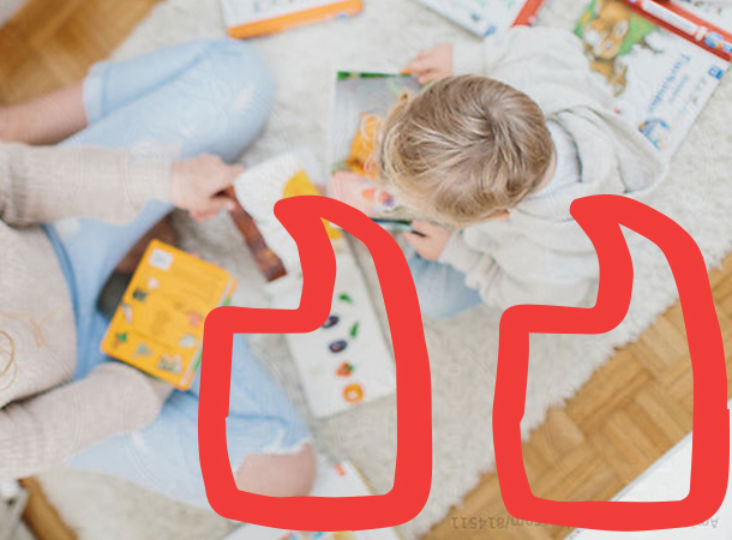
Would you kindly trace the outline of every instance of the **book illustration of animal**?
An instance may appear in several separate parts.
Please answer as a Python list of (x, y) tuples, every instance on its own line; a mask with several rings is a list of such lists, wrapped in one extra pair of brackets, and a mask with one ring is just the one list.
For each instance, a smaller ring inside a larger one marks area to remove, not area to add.
[(575, 27), (575, 33), (583, 40), (585, 53), (590, 60), (590, 68), (604, 77), (611, 88), (613, 95), (617, 97), (623, 94), (627, 87), (627, 65), (622, 58), (631, 53), (636, 46), (658, 53), (662, 53), (648, 43), (647, 37), (659, 28), (656, 25), (633, 12), (630, 6), (622, 0), (593, 0)]

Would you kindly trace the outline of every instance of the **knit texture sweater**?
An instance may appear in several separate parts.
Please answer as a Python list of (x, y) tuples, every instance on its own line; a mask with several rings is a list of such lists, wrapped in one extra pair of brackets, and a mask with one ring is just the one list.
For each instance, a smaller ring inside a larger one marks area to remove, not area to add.
[(538, 104), (548, 121), (563, 129), (574, 144), (580, 173), (575, 182), (549, 183), (548, 196), (528, 196), (512, 210), (508, 219), (472, 225), (453, 235), (439, 260), (465, 273), (467, 285), (478, 290), (485, 303), (500, 308), (518, 304), (587, 305), (595, 301), (599, 273), (597, 258), (592, 244), (570, 214), (570, 206), (575, 199), (598, 194), (621, 194), (641, 200), (647, 198), (665, 175), (666, 168), (657, 149), (633, 126), (614, 112), (610, 93), (593, 78), (578, 38), (569, 32), (541, 27), (531, 28), (519, 27), (493, 35), (480, 44), (457, 43), (454, 50), (454, 69), (457, 74), (476, 74), (491, 77), (524, 92)]
[(82, 449), (115, 435), (136, 430), (148, 425), (156, 417), (169, 389), (131, 367), (112, 361), (102, 364), (81, 380), (72, 382), (77, 360), (75, 323), (69, 290), (53, 248), (39, 224), (70, 217), (83, 217), (121, 223), (133, 219), (149, 198), (170, 200), (170, 162), (138, 159), (127, 151), (87, 147), (36, 147), (0, 143), (0, 324), (0, 479), (18, 478), (34, 474), (64, 461)]

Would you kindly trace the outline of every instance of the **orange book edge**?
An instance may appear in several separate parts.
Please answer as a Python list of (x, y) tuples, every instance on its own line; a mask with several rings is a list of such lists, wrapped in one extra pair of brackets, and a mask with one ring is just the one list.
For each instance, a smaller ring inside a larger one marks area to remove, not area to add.
[(251, 23), (248, 23), (228, 28), (228, 33), (231, 37), (241, 39), (276, 33), (295, 27), (304, 25), (314, 22), (337, 17), (341, 15), (354, 15), (362, 11), (363, 7), (362, 0), (344, 0), (331, 4), (308, 9), (298, 12)]

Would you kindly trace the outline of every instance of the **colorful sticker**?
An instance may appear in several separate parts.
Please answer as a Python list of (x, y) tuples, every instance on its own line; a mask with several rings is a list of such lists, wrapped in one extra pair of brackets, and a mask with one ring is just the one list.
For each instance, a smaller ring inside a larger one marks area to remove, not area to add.
[(157, 268), (161, 270), (165, 271), (169, 270), (173, 262), (174, 256), (173, 254), (157, 248), (152, 251), (150, 256), (149, 261), (150, 266)]
[(159, 369), (177, 375), (181, 373), (183, 368), (183, 363), (182, 359), (179, 355), (175, 355), (171, 356), (166, 354), (163, 354), (160, 359), (158, 366)]
[(350, 338), (355, 339), (358, 335), (360, 327), (360, 322), (355, 322), (352, 326), (349, 332)]
[(121, 309), (126, 322), (131, 325), (133, 318), (133, 312), (132, 308), (129, 304), (123, 303), (121, 305)]
[(133, 291), (133, 299), (134, 299), (140, 302), (144, 302), (147, 298), (149, 296), (148, 292), (140, 288), (138, 288)]
[(149, 356), (153, 354), (153, 352), (146, 344), (142, 343), (141, 342), (133, 356), (134, 357), (144, 357)]
[(322, 327), (324, 329), (329, 329), (337, 325), (340, 321), (340, 317), (337, 315), (331, 315)]
[(359, 384), (353, 384), (346, 387), (343, 392), (344, 399), (349, 403), (353, 404), (360, 403), (364, 398), (364, 392), (362, 386)]
[(186, 316), (189, 321), (189, 325), (194, 328), (199, 328), (205, 318), (199, 313), (194, 311), (187, 311)]
[(195, 335), (191, 334), (185, 334), (179, 341), (179, 345), (184, 348), (191, 348), (197, 345), (197, 339)]
[(344, 340), (339, 340), (330, 344), (329, 347), (330, 351), (335, 354), (341, 353), (346, 350), (347, 346), (348, 348), (348, 343)]
[(115, 334), (115, 341), (114, 346), (115, 348), (124, 343), (127, 343), (128, 339), (128, 335), (125, 331), (125, 333), (119, 333)]
[(342, 363), (336, 371), (337, 376), (342, 377), (348, 377), (352, 375), (355, 370), (355, 366), (346, 362)]

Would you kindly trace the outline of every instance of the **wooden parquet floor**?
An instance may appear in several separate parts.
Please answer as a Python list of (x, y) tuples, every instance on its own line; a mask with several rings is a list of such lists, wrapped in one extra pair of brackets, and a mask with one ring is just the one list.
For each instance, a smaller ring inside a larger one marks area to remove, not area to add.
[[(564, 407), (551, 410), (544, 424), (533, 433), (522, 451), (533, 492), (539, 496), (560, 500), (606, 500), (612, 497), (687, 434), (692, 426), (692, 375), (680, 306), (676, 305), (660, 318), (638, 341), (618, 351)], [(0, 30), (0, 103), (11, 103), (33, 97), (83, 77), (90, 64), (107, 56), (159, 0), (29, 0), (26, 6)], [(521, 524), (510, 518), (503, 507), (496, 474), (488, 474), (466, 498), (462, 507), (456, 508), (425, 537), (430, 540), (475, 539), (562, 539), (571, 531), (557, 527)], [(730, 256), (721, 270), (712, 273), (711, 279), (726, 346), (728, 366), (732, 361), (732, 260)]]

